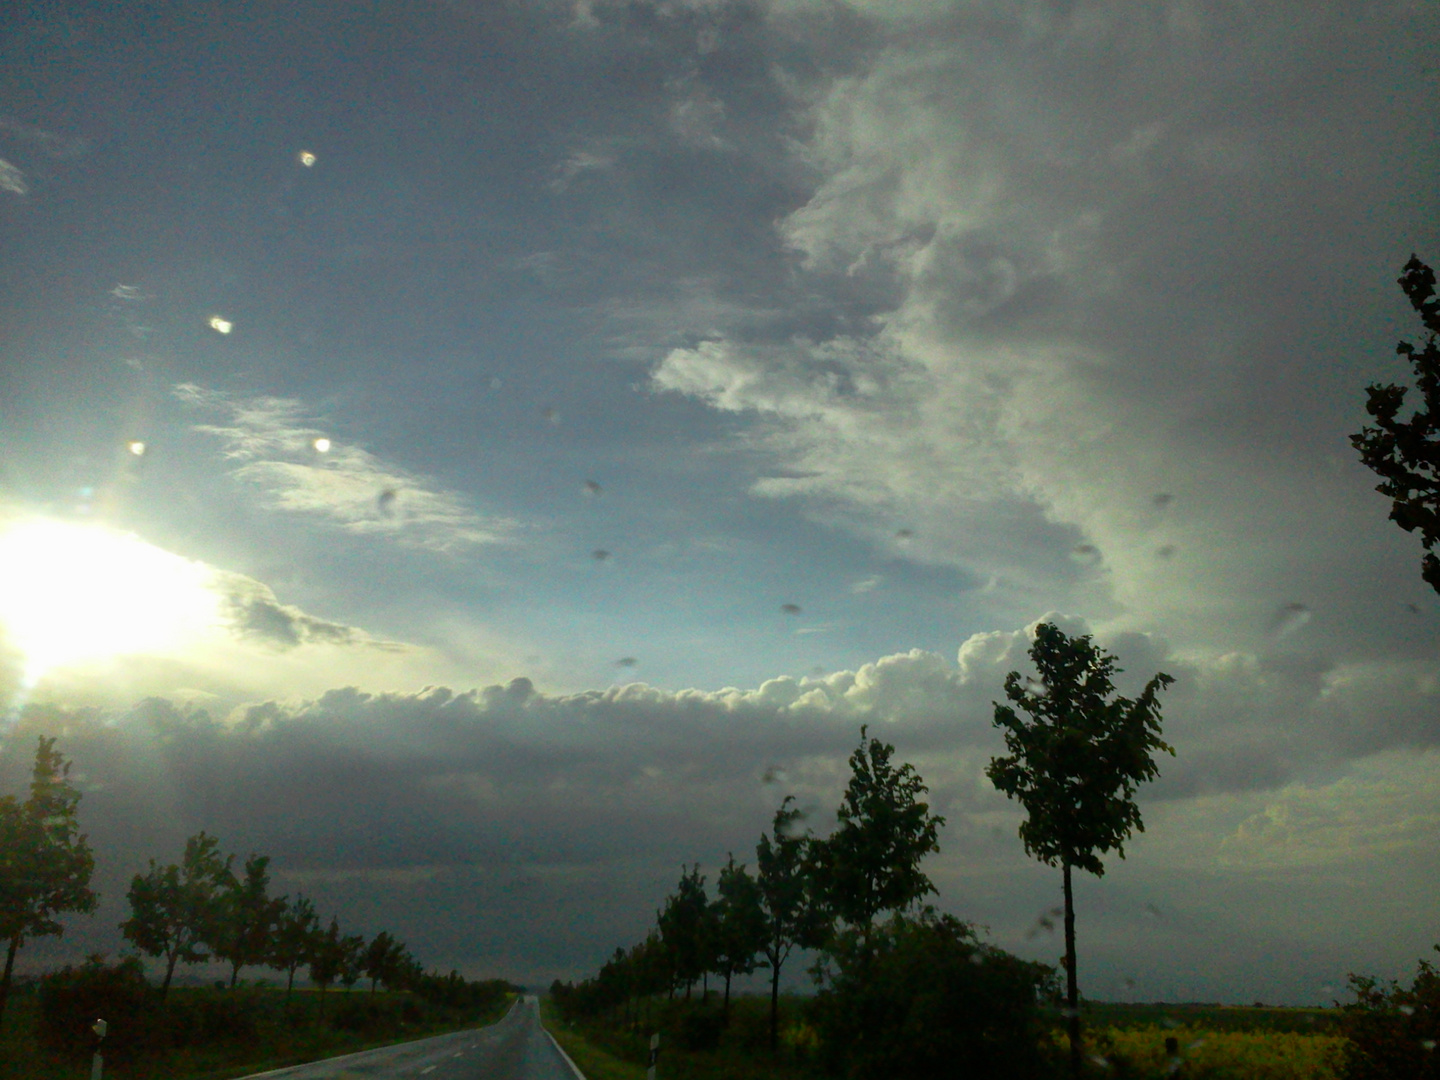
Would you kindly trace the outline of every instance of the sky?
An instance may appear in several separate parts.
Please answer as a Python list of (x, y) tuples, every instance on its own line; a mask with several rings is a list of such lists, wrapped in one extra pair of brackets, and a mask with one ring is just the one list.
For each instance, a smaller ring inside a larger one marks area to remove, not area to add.
[(977, 922), (994, 945), (1053, 964), (1064, 948), (1041, 918), (1060, 901), (1060, 873), (1027, 857), (1016, 835), (1023, 812), (983, 778), (1003, 744), (992, 710), (1044, 620), (1117, 656), (1125, 695), (1164, 671), (1163, 735), (1176, 751), (1139, 795), (1146, 830), (1076, 887), (1080, 988), (1091, 999), (1330, 1004), (1351, 972), (1401, 978), (1440, 936), (1440, 600), (1420, 579), (1420, 540), (1398, 529), (1348, 438), (1365, 424), (1365, 386), (1410, 378), (1395, 345), (1421, 329), (1395, 281), (1409, 256), (1438, 261), (1436, 13), (1431, 3), (1041, 0), (466, 0), (259, 3), (14, 4), (0, 15), (0, 789), (21, 793), (39, 734), (72, 758), (102, 905), (21, 952), (22, 971), (121, 947), (129, 878), (204, 828), (229, 852), (270, 854), (276, 892), (307, 895), (356, 932), (392, 931), (428, 966), (537, 985), (581, 977), (645, 934), (685, 864), (749, 861), (783, 796), (794, 794), (818, 836), (831, 829), (862, 724), (916, 766), (945, 825), (928, 867), (938, 908)]

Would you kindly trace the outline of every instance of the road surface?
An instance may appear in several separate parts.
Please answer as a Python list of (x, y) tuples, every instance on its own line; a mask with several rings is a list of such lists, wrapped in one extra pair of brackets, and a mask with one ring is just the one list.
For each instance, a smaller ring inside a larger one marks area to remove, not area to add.
[(522, 996), (501, 1021), (488, 1027), (462, 1031), (253, 1075), (244, 1080), (426, 1080), (584, 1080), (540, 1025), (538, 997)]

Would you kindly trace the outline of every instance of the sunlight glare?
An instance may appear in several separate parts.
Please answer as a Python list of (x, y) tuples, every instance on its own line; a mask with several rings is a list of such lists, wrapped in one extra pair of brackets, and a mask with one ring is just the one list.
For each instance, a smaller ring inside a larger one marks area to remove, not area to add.
[(36, 518), (11, 523), (0, 535), (0, 622), (9, 641), (25, 655), (27, 681), (32, 683), (53, 669), (84, 662), (145, 653), (169, 653), (180, 649), (220, 622), (218, 596), (211, 590), (212, 572), (205, 566), (160, 549), (135, 536), (99, 526)]

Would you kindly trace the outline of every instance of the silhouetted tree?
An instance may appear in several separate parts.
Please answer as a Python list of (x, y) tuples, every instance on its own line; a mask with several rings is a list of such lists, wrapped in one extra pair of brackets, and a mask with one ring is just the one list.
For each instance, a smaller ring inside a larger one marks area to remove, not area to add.
[(1384, 479), (1375, 489), (1393, 501), (1389, 517), (1407, 532), (1419, 529), (1426, 552), (1422, 560), (1422, 578), (1440, 592), (1440, 560), (1432, 550), (1440, 538), (1440, 346), (1436, 346), (1440, 328), (1440, 301), (1435, 300), (1435, 272), (1412, 254), (1398, 281), (1429, 335), (1421, 348), (1403, 340), (1397, 346), (1397, 353), (1410, 358), (1421, 400), (1409, 421), (1398, 420), (1408, 387), (1372, 384), (1367, 389), (1367, 411), (1378, 427), (1367, 427), (1350, 437), (1364, 464)]
[(396, 941), (387, 931), (381, 931), (367, 946), (363, 959), (364, 972), (371, 980), (370, 991), (373, 996), (377, 982), (384, 981), (388, 988), (393, 989), (398, 982), (402, 963), (406, 953), (403, 943)]
[(294, 902), (286, 905), (277, 918), (265, 962), (275, 968), (287, 972), (287, 1002), (291, 996), (295, 974), (300, 967), (309, 963), (318, 939), (323, 936), (319, 919), (311, 902), (303, 896), (297, 896)]
[(147, 874), (135, 874), (127, 894), (132, 916), (120, 925), (123, 935), (146, 955), (164, 957), (166, 966), (161, 988), (162, 1001), (167, 995), (177, 962), (196, 963), (210, 959), (203, 945), (216, 936), (221, 894), (230, 877), (230, 857), (220, 858), (217, 839), (202, 831), (187, 840), (181, 862), (161, 867), (151, 858)]
[(232, 965), (230, 988), (235, 988), (241, 967), (266, 962), (271, 946), (271, 937), (284, 905), (284, 899), (269, 897), (269, 857), (253, 854), (246, 860), (244, 879), (238, 879), (227, 871), (227, 879), (221, 893), (217, 917), (209, 944), (214, 955)]
[(713, 944), (711, 931), (710, 904), (704, 888), (705, 881), (697, 863), (691, 870), (683, 872), (675, 894), (667, 897), (664, 908), (657, 916), (657, 923), (665, 946), (670, 955), (675, 981), (686, 986), (686, 998), (690, 997), (694, 982), (702, 978), (712, 967)]
[(366, 954), (366, 942), (362, 934), (345, 935), (339, 942), (340, 962), (338, 973), (339, 980), (345, 987), (348, 993), (364, 974)]
[(1040, 623), (1029, 653), (1041, 678), (1038, 691), (1030, 688), (1017, 671), (1008, 674), (1004, 686), (1007, 698), (1030, 716), (1022, 721), (1010, 707), (995, 703), (994, 725), (1002, 729), (1010, 756), (993, 759), (985, 771), (997, 789), (1022, 803), (1028, 815), (1018, 832), (1027, 852), (1049, 865), (1061, 864), (1063, 876), (1067, 993), (1072, 1072), (1078, 1077), (1082, 1061), (1074, 935), (1074, 912), (1071, 879), (1072, 866), (1102, 877), (1105, 868), (1096, 853), (1114, 850), (1124, 858), (1123, 842), (1135, 830), (1143, 831), (1143, 820), (1134, 799), (1136, 784), (1156, 777), (1160, 770), (1150, 755), (1156, 750), (1175, 753), (1160, 737), (1159, 691), (1175, 680), (1163, 673), (1155, 674), (1135, 701), (1120, 696), (1110, 701), (1115, 658), (1097, 649), (1088, 635), (1070, 639), (1053, 624)]
[(717, 969), (725, 981), (723, 1014), (728, 1024), (732, 976), (738, 974), (749, 974), (755, 970), (757, 954), (765, 947), (766, 923), (759, 886), (747, 871), (744, 864), (736, 864), (731, 853), (727, 863), (719, 872), (717, 885), (718, 899), (714, 905), (715, 916)]
[(328, 929), (314, 938), (309, 958), (309, 974), (311, 982), (320, 987), (321, 994), (321, 1010), (323, 1014), (325, 993), (341, 974), (346, 960), (345, 949), (337, 918), (332, 916)]
[(77, 810), (80, 794), (69, 781), (70, 764), (54, 747), (54, 739), (41, 736), (38, 742), (28, 798), (22, 803), (12, 795), (0, 799), (0, 937), (7, 942), (6, 959), (0, 981), (0, 1024), (3, 1020), (16, 955), (28, 938), (63, 934), (64, 928), (55, 916), (64, 912), (93, 912), (99, 897), (88, 887), (95, 863), (86, 836), (79, 833)]
[(762, 835), (757, 845), (757, 881), (764, 920), (763, 952), (771, 974), (769, 1044), (772, 1054), (776, 1048), (778, 1036), (778, 991), (782, 968), (794, 949), (819, 944), (822, 933), (808, 852), (811, 840), (808, 831), (798, 829), (804, 814), (793, 806), (794, 796), (786, 796), (775, 814), (770, 835)]
[(863, 949), (878, 913), (906, 909), (936, 889), (919, 866), (926, 855), (938, 850), (938, 829), (944, 822), (921, 798), (928, 790), (912, 765), (892, 766), (894, 747), (868, 735), (868, 727), (862, 727), (860, 744), (850, 757), (851, 778), (837, 815), (839, 826), (825, 842), (816, 845), (818, 866), (828, 911), (859, 933)]

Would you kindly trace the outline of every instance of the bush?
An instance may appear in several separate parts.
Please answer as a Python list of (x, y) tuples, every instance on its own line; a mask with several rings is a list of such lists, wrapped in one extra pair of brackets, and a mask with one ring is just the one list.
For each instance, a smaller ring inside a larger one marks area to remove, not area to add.
[(165, 1012), (170, 1044), (179, 1047), (255, 1041), (259, 1036), (263, 1007), (259, 996), (254, 992), (205, 990), (186, 994), (172, 994), (166, 1003)]
[(1049, 1069), (1048, 1036), (1041, 1009), (1042, 999), (1055, 995), (1053, 967), (1025, 961), (979, 942), (972, 925), (927, 909), (915, 918), (896, 916), (872, 932), (868, 950), (857, 934), (847, 934), (832, 953), (838, 969), (829, 988), (821, 992), (814, 1006), (820, 1061), (830, 1075), (848, 1080), (928, 1080), (953, 1077), (960, 1068), (968, 1077), (1025, 1080), (1046, 1075)]
[(109, 1027), (101, 1049), (107, 1059), (128, 1061), (153, 1040), (158, 1016), (158, 997), (146, 982), (142, 961), (130, 956), (108, 966), (102, 954), (94, 954), (81, 967), (68, 966), (40, 980), (38, 1034), (43, 1045), (67, 1055), (86, 1056), (93, 1052), (97, 1042), (90, 1028), (97, 1019), (104, 1019)]
[(1344, 1069), (1345, 1080), (1440, 1080), (1440, 975), (1429, 962), (1421, 960), (1413, 985), (1407, 989), (1391, 982), (1387, 988), (1372, 978), (1350, 974), (1349, 984), (1357, 1000), (1344, 1006), (1343, 1033), (1349, 1038)]

